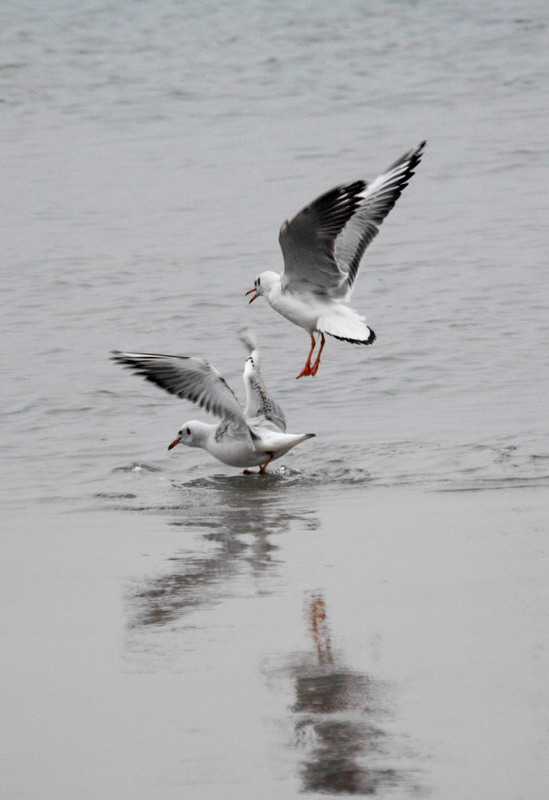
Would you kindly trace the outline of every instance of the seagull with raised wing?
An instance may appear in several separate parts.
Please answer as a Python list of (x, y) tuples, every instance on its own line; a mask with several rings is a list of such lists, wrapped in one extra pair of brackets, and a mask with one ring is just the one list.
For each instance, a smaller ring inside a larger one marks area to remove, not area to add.
[[(426, 142), (421, 142), (417, 147), (407, 152), (371, 183), (361, 180), (339, 186), (321, 196), (281, 227), (279, 236), (284, 262), (284, 271), (281, 275), (271, 271), (262, 272), (255, 280), (250, 302), (261, 296), (280, 314), (310, 333), (311, 345), (304, 368), (297, 377), (317, 374), (326, 334), (338, 339), (356, 344), (371, 345), (377, 337), (362, 316), (346, 304), (350, 299), (362, 257), (368, 245), (377, 234), (381, 224), (398, 199), (420, 161)], [(316, 343), (314, 333), (320, 333), (320, 344), (316, 359), (311, 362)]]
[(193, 357), (113, 351), (112, 359), (170, 393), (193, 402), (222, 420), (216, 425), (194, 420), (185, 423), (169, 446), (169, 450), (179, 444), (203, 448), (220, 461), (234, 467), (260, 466), (259, 473), (265, 473), (268, 464), (282, 456), (298, 444), (317, 435), (312, 433), (302, 434), (286, 434), (286, 418), (281, 408), (268, 392), (261, 376), (259, 362), (259, 352), (252, 331), (241, 331), (241, 338), (249, 352), (244, 368), (243, 378), (246, 395), (246, 407), (243, 411), (235, 395), (218, 371), (205, 360)]

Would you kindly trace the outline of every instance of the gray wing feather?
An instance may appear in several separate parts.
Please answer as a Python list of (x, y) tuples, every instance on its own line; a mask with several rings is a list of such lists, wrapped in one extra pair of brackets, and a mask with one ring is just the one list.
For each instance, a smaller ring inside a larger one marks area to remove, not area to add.
[(292, 220), (283, 224), (280, 230), (279, 240), (284, 260), (284, 285), (293, 288), (304, 288), (320, 294), (329, 293), (338, 288), (347, 277), (347, 273), (342, 272), (334, 257), (334, 248), (335, 240), (359, 206), (361, 193), (366, 187), (365, 181), (358, 181), (337, 187), (322, 195), (296, 215)]
[(286, 419), (284, 413), (279, 405), (269, 393), (263, 381), (260, 370), (260, 356), (255, 337), (250, 329), (240, 330), (240, 337), (250, 354), (245, 363), (243, 378), (247, 401), (244, 415), (249, 425), (264, 425), (271, 423), (279, 430), (286, 431)]
[(335, 243), (334, 254), (336, 261), (347, 274), (345, 285), (347, 296), (351, 292), (358, 270), (361, 259), (368, 245), (379, 231), (379, 227), (398, 199), (414, 173), (415, 167), (419, 164), (426, 142), (421, 142), (419, 146), (407, 152), (371, 183), (362, 195), (360, 205), (355, 215), (351, 217)]
[(323, 195), (304, 209), (290, 222), (285, 222), (280, 231), (279, 240), (284, 259), (283, 287), (305, 289), (320, 294), (327, 294), (333, 297), (349, 295), (356, 277), (361, 259), (368, 245), (378, 232), (379, 226), (393, 207), (408, 182), (421, 158), (425, 142), (405, 154), (368, 186), (365, 181), (357, 181), (337, 187)]
[(172, 394), (191, 401), (216, 416), (240, 425), (246, 425), (241, 407), (235, 395), (218, 371), (203, 359), (192, 357), (113, 351), (112, 358), (118, 363)]

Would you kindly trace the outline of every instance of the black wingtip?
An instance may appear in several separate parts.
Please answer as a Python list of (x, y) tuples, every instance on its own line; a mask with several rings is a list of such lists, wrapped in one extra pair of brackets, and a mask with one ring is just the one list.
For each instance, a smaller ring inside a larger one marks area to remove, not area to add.
[(428, 141), (423, 140), (417, 147), (408, 153), (404, 160), (409, 159), (409, 162), (407, 170), (407, 178), (410, 178), (414, 173), (413, 171), (420, 162), (423, 155), (424, 149)]
[(415, 157), (418, 161), (415, 163), (419, 163), (423, 154), (425, 148), (427, 144), (427, 140), (423, 140), (418, 146), (415, 151)]
[(121, 366), (131, 368), (136, 368), (140, 365), (133, 359), (128, 358), (125, 352), (116, 350), (111, 352), (110, 358)]
[(376, 341), (377, 337), (374, 331), (370, 327), (370, 336), (365, 340), (351, 338), (340, 336), (324, 331), (324, 332), (336, 339), (350, 343), (364, 345), (371, 345)]

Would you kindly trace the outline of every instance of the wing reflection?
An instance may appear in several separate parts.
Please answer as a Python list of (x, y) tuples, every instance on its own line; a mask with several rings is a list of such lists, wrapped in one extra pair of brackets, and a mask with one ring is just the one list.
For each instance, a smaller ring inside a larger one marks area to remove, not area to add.
[(290, 671), (294, 680), (295, 700), (293, 707), (296, 749), (302, 754), (301, 765), (302, 791), (335, 794), (374, 795), (402, 782), (406, 777), (404, 773), (388, 765), (391, 754), (390, 740), (380, 724), (387, 713), (385, 709), (387, 686), (365, 674), (346, 668), (341, 657), (333, 652), (324, 596), (315, 593), (309, 600), (307, 612), (309, 629), (315, 646), (315, 655), (302, 653), (292, 660)]
[[(172, 556), (168, 562), (175, 568), (130, 591), (127, 596), (130, 618), (129, 627), (162, 626), (199, 607), (218, 603), (236, 591), (236, 579), (246, 574), (255, 579), (277, 571), (278, 564), (275, 554), (278, 548), (271, 540), (271, 535), (285, 532), (296, 520), (307, 527), (315, 528), (319, 521), (306, 510), (288, 508), (288, 490), (275, 479), (255, 482), (244, 476), (223, 476), (216, 479), (200, 480), (176, 488), (182, 501), (176, 506), (170, 507), (171, 524), (203, 533), (194, 552), (188, 549)], [(270, 591), (263, 582), (257, 591)]]

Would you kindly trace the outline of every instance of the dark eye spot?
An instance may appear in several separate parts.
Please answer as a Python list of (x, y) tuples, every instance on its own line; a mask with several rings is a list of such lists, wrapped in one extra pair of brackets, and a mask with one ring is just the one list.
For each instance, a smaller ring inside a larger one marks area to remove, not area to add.
[(186, 434), (189, 435), (191, 434), (191, 431), (189, 427), (187, 427), (186, 430)]
[(258, 278), (257, 281), (257, 285), (259, 288), (260, 284), (260, 278)]

